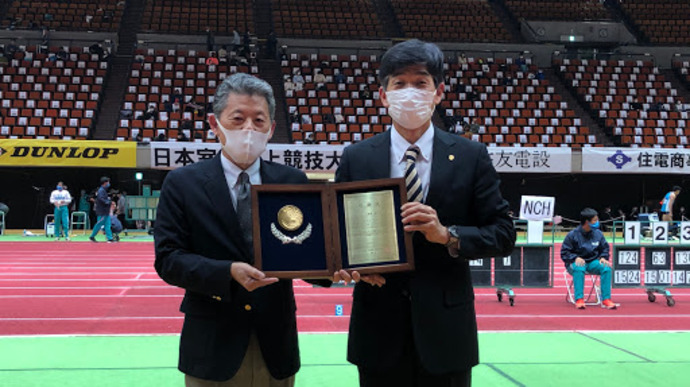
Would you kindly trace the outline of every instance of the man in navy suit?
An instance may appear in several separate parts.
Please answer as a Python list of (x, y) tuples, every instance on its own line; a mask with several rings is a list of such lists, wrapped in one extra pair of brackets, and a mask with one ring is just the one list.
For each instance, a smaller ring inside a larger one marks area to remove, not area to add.
[[(356, 272), (350, 273), (356, 282), (349, 333), (348, 360), (358, 366), (360, 386), (471, 386), (471, 368), (478, 363), (477, 329), (468, 259), (510, 255), (515, 244), (515, 231), (508, 213), (508, 204), (501, 196), (499, 179), (485, 146), (434, 127), (430, 121), (435, 108), (443, 96), (443, 54), (436, 45), (413, 39), (392, 47), (383, 57), (379, 69), (381, 102), (392, 118), (393, 127), (388, 131), (345, 149), (336, 177), (336, 182), (343, 182), (395, 177), (405, 177), (409, 201), (401, 209), (405, 231), (414, 232), (413, 241), (416, 268), (414, 272), (361, 276)], [(335, 280), (350, 280), (350, 274), (342, 271), (335, 274)]]
[(217, 89), (213, 104), (213, 115), (209, 117), (209, 124), (223, 146), (222, 153), (214, 158), (172, 171), (166, 178), (162, 188), (154, 233), (156, 254), (155, 267), (162, 280), (186, 290), (180, 309), (185, 315), (180, 344), (179, 368), (185, 375), (186, 386), (294, 386), (294, 375), (300, 367), (292, 281), (269, 278), (252, 266), (251, 221), (248, 204), (249, 186), (253, 184), (299, 184), (308, 182), (304, 173), (296, 169), (259, 159), (274, 131), (275, 100), (270, 84), (247, 74), (235, 74), (224, 81)]

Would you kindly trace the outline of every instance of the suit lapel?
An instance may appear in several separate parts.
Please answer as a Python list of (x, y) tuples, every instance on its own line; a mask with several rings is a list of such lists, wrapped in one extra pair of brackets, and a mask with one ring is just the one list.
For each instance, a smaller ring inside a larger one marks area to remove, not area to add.
[(451, 139), (447, 138), (448, 134), (434, 127), (433, 158), (431, 168), (430, 184), (426, 202), (427, 205), (436, 208), (453, 175), (453, 169), (459, 165), (460, 159), (457, 148)]
[(392, 128), (385, 132), (373, 137), (370, 145), (373, 149), (371, 153), (372, 157), (370, 165), (372, 175), (371, 179), (382, 179), (391, 177), (391, 172), (390, 167), (391, 163), (390, 159), (391, 137), (390, 131), (395, 129)]
[(220, 157), (224, 157), (219, 153), (210, 164), (207, 170), (207, 178), (204, 184), (204, 188), (213, 206), (215, 215), (219, 217), (224, 229), (223, 231), (227, 230), (227, 235), (232, 239), (233, 243), (248, 255), (250, 254), (243, 239), (240, 226), (235, 209), (232, 204), (232, 200), (231, 196), (221, 162)]

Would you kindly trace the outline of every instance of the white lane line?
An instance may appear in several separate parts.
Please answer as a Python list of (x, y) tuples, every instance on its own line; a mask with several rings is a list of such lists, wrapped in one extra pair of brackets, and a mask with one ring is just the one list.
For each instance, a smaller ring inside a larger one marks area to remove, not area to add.
[[(0, 322), (19, 322), (42, 321), (111, 321), (134, 320), (181, 320), (185, 316), (111, 316), (107, 317), (42, 317), (8, 318), (0, 318)], [(675, 318), (690, 318), (690, 314), (682, 315), (612, 315), (592, 315), (588, 316), (578, 315), (477, 315), (477, 318), (483, 319), (494, 318), (527, 318), (531, 319), (536, 318), (585, 318), (590, 319), (595, 318), (599, 319), (618, 318), (658, 318), (662, 317)], [(332, 315), (297, 315), (297, 319), (342, 319), (349, 318), (351, 315), (344, 315), (340, 316)]]

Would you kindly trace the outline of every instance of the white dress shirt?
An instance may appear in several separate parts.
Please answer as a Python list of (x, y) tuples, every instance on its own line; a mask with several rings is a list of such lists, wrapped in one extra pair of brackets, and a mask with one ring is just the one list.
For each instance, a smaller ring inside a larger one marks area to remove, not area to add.
[(425, 132), (414, 144), (410, 144), (405, 138), (401, 136), (395, 128), (391, 127), (391, 143), (390, 154), (391, 152), (390, 169), (392, 178), (404, 178), (407, 161), (405, 158), (405, 153), (410, 146), (415, 145), (420, 148), (420, 154), (416, 161), (416, 167), (419, 178), (423, 188), (423, 199), (425, 202), (429, 190), (431, 167), (433, 156), (434, 127), (431, 123), (429, 127)]
[(260, 165), (260, 157), (256, 161), (245, 170), (243, 170), (236, 165), (223, 154), (221, 156), (221, 162), (228, 187), (230, 191), (233, 205), (236, 210), (237, 206), (237, 198), (239, 189), (238, 178), (242, 171), (246, 172), (249, 176), (250, 183), (253, 185), (257, 185), (261, 184)]

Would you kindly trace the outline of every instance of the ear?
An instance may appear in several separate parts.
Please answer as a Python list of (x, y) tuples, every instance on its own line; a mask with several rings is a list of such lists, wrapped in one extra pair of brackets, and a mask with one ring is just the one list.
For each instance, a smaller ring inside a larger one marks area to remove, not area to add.
[(444, 83), (440, 83), (436, 90), (434, 98), (434, 105), (438, 105), (443, 98), (444, 97), (445, 85)]
[(216, 114), (208, 114), (208, 123), (216, 137), (222, 145), (223, 143), (224, 145), (225, 139), (223, 132), (219, 129), (217, 119), (215, 115)]
[(389, 108), (390, 106), (390, 105), (387, 99), (387, 96), (383, 87), (379, 87), (379, 98), (382, 104), (385, 108)]

